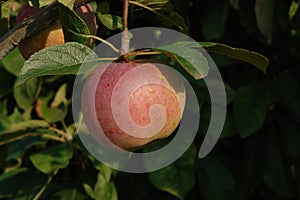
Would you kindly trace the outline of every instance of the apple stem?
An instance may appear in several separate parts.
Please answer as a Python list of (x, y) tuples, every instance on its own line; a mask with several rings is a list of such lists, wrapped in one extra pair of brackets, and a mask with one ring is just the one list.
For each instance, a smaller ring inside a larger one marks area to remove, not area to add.
[(125, 62), (129, 63), (128, 56), (129, 49), (130, 43), (130, 38), (128, 28), (128, 16), (129, 0), (123, 0), (123, 25), (122, 40), (121, 55), (125, 54), (124, 57)]

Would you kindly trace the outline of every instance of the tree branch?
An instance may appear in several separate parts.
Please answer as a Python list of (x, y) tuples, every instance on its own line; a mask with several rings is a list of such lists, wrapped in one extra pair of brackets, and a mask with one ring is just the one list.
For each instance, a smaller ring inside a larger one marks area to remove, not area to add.
[(129, 62), (128, 59), (128, 55), (130, 44), (130, 38), (128, 28), (128, 16), (129, 0), (123, 0), (123, 24), (122, 41), (121, 54), (125, 54), (124, 55), (125, 62)]
[[(58, 10), (58, 4), (57, 2), (47, 7), (43, 8), (38, 12), (34, 15), (32, 17), (28, 18), (20, 23), (16, 24), (14, 28), (12, 29), (3, 36), (0, 39), (0, 60), (3, 58), (18, 45), (24, 39), (35, 34), (51, 24), (59, 17)], [(78, 7), (84, 4), (94, 1), (95, 0), (76, 0), (75, 3), (74, 7)]]

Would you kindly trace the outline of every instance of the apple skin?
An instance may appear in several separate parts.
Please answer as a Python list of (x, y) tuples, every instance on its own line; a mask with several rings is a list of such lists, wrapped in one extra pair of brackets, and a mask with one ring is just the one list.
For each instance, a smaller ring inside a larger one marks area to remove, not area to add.
[[(25, 39), (19, 44), (19, 49), (25, 60), (27, 60), (31, 55), (40, 50), (50, 46), (61, 44), (65, 43), (64, 36), (60, 20), (58, 18), (53, 24), (42, 30), (36, 34)], [(96, 21), (96, 17), (90, 5), (87, 4), (82, 6), (75, 9), (76, 13), (85, 21), (89, 29), (90, 34), (95, 35), (97, 28)], [(23, 20), (33, 15), (39, 11), (39, 8), (31, 7), (28, 3), (24, 3), (20, 10), (16, 19), (16, 23), (20, 23)], [(91, 47), (93, 44), (93, 40), (89, 38), (87, 45)]]
[[(112, 148), (120, 148), (124, 150), (134, 150), (142, 147), (153, 141), (165, 138), (172, 134), (180, 122), (184, 107), (185, 95), (174, 90), (157, 66), (151, 63), (140, 64), (140, 63), (131, 62), (129, 63), (114, 63), (106, 64), (96, 68), (88, 77), (84, 83), (82, 95), (82, 103), (83, 115), (85, 123), (89, 132), (98, 143), (106, 147)], [(131, 119), (137, 128), (133, 128), (129, 132), (126, 128)], [(156, 113), (153, 108), (154, 104), (159, 107)], [(125, 124), (125, 129), (120, 127)], [(115, 145), (112, 147), (111, 142)], [(159, 124), (162, 120), (163, 124)]]

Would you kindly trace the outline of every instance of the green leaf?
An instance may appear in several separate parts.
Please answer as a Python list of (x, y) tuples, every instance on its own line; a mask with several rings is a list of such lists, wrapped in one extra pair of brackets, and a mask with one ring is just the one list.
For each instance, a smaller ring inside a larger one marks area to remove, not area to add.
[(116, 171), (115, 170), (103, 164), (98, 162), (96, 165), (94, 161), (94, 166), (103, 176), (108, 183), (111, 179), (112, 174)]
[(230, 200), (234, 199), (233, 197), (235, 190), (235, 182), (232, 174), (228, 168), (216, 157), (211, 154), (202, 159), (196, 161), (197, 167), (197, 175), (199, 183), (200, 190), (205, 200)]
[(183, 18), (176, 12), (174, 11), (174, 7), (171, 2), (170, 0), (138, 0), (134, 1), (129, 1), (129, 3), (150, 11), (156, 14), (157, 15), (157, 19), (161, 21), (164, 24), (168, 26), (175, 27), (179, 28), (180, 31), (187, 34), (188, 33), (188, 29)]
[(18, 86), (14, 88), (13, 93), (15, 99), (18, 106), (23, 109), (26, 110), (31, 108), (33, 103), (36, 99), (38, 95), (37, 94), (40, 89), (41, 85), (41, 83), (38, 78), (34, 78), (29, 80), (23, 84)]
[(96, 183), (94, 189), (95, 200), (104, 200), (102, 199), (109, 200), (118, 200), (118, 197), (116, 188), (114, 184), (114, 182), (108, 181), (106, 179), (104, 175), (100, 172), (98, 175), (98, 178)]
[(74, 188), (70, 188), (68, 189), (64, 189), (60, 191), (53, 194), (50, 199), (57, 200), (82, 200), (87, 199), (83, 194), (76, 189)]
[(7, 153), (7, 155), (6, 160), (8, 161), (13, 159), (17, 159), (21, 157), (22, 157), (26, 150), (34, 146), (40, 145), (44, 145), (45, 144), (47, 140), (42, 139), (39, 137), (27, 137), (29, 138), (24, 138), (15, 142), (10, 143), (6, 145)]
[(30, 155), (30, 159), (34, 166), (40, 171), (46, 174), (56, 171), (56, 170), (64, 168), (68, 166), (69, 162), (69, 161), (72, 157), (72, 151), (69, 145), (65, 144), (60, 144), (62, 145), (53, 146), (49, 148), (36, 152)]
[(51, 90), (47, 96), (43, 97), (38, 100), (38, 104), (37, 108), (38, 110), (38, 114), (49, 123), (53, 123), (64, 120), (67, 114), (68, 110), (66, 95), (66, 93), (67, 85), (65, 84), (60, 87), (58, 91), (55, 95), (54, 99), (50, 105), (50, 100), (51, 100), (54, 94)]
[(0, 64), (2, 64), (7, 71), (16, 76), (18, 76), (23, 66), (25, 61), (20, 52), (18, 48), (16, 48), (13, 50), (6, 56), (1, 60), (0, 59)]
[(267, 58), (260, 54), (252, 51), (244, 50), (246, 49), (235, 48), (222, 44), (210, 42), (200, 42), (201, 46), (207, 50), (209, 52), (223, 55), (243, 61), (253, 65), (263, 72), (266, 73), (267, 68), (269, 64), (269, 60)]
[(91, 186), (87, 184), (85, 184), (84, 182), (83, 187), (86, 192), (92, 199), (96, 199), (97, 198)]
[(53, 3), (54, 2), (56, 1), (54, 0), (30, 0), (28, 1), (30, 6), (35, 6), (33, 7), (41, 8), (49, 5)]
[(178, 42), (171, 45), (160, 47), (159, 49), (155, 49), (155, 50), (163, 52), (163, 51), (167, 51), (167, 53), (171, 55), (185, 70), (197, 80), (205, 77), (208, 73), (209, 69), (208, 62), (205, 56), (199, 51), (193, 48), (194, 47), (198, 45), (193, 42)]
[(90, 35), (89, 29), (83, 19), (82, 19), (77, 15), (75, 11), (69, 8), (62, 4), (58, 4), (58, 9), (60, 17), (60, 20), (62, 25), (65, 38), (65, 41), (69, 42), (73, 42), (73, 41), (85, 44), (87, 43), (89, 38), (84, 35)]
[(221, 0), (210, 0), (204, 5), (203, 14), (201, 18), (202, 22), (202, 32), (204, 37), (208, 40), (212, 40), (220, 38), (223, 34), (225, 29), (225, 26), (227, 19), (229, 9), (229, 5), (227, 1), (228, 0), (219, 1)]
[(56, 94), (52, 103), (51, 102), (51, 107), (56, 107), (60, 105), (62, 103), (67, 104), (67, 98), (66, 100), (67, 90), (67, 84), (62, 84), (64, 85), (61, 85)]
[(234, 122), (235, 126), (239, 133), (243, 138), (248, 136), (254, 133), (262, 126), (264, 122), (266, 117), (267, 107), (268, 101), (266, 91), (263, 86), (254, 83), (247, 86), (238, 91), (234, 100), (233, 105), (233, 114)]
[(160, 190), (165, 191), (173, 195), (182, 200), (183, 200), (186, 194), (191, 190), (195, 183), (195, 163), (196, 149), (193, 144), (179, 159), (170, 165), (160, 170), (148, 173), (148, 176), (150, 180), (155, 187)]
[(16, 108), (13, 113), (9, 116), (0, 116), (0, 134), (4, 133), (5, 132), (10, 128), (17, 123), (23, 122), (24, 120), (22, 116)]
[(298, 1), (292, 1), (289, 9), (289, 20), (292, 20), (293, 18), (296, 14), (299, 8), (299, 4), (300, 2)]
[(66, 7), (70, 8), (68, 9), (73, 9), (74, 4), (75, 0), (59, 0), (57, 1)]
[(100, 3), (97, 8), (97, 12), (96, 14), (98, 18), (104, 26), (105, 26), (111, 30), (122, 30), (123, 28), (123, 24), (122, 19), (120, 16), (114, 15), (109, 14), (110, 8), (109, 3), (106, 1), (104, 1)]
[(111, 200), (117, 200), (118, 196), (116, 188), (114, 183), (111, 179), (112, 174), (116, 171), (115, 170), (101, 163), (91, 156), (89, 156), (89, 157), (93, 163), (94, 167), (98, 170), (99, 170), (96, 183), (93, 188), (87, 183), (89, 181), (86, 181), (83, 185), (84, 188), (87, 194), (92, 198), (96, 200), (100, 200), (104, 199)]
[(275, 0), (256, 0), (255, 7), (255, 14), (258, 27), (262, 34), (266, 37), (269, 44), (271, 43), (272, 39), (272, 32), (273, 20), (273, 16), (275, 4)]
[(26, 61), (22, 70), (18, 77), (15, 85), (17, 86), (32, 78), (48, 75), (57, 75), (76, 74), (80, 66), (85, 60), (88, 55), (91, 58), (96, 58), (95, 53), (91, 49), (84, 45), (79, 43), (74, 42), (70, 42), (65, 44), (53, 46), (44, 49), (38, 52), (33, 55)]
[(42, 120), (28, 120), (26, 121), (22, 121), (15, 123), (17, 122), (12, 123), (9, 128), (0, 132), (0, 136), (4, 134), (8, 134), (18, 132), (27, 130), (31, 129), (40, 128), (48, 128), (49, 126), (49, 125), (46, 121)]

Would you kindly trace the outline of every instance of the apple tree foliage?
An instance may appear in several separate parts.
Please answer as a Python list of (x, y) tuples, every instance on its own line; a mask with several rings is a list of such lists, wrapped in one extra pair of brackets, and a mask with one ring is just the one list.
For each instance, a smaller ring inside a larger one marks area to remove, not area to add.
[[(179, 70), (190, 82), (197, 94), (201, 109), (201, 119), (198, 132), (194, 142), (181, 158), (172, 164), (162, 169), (151, 173), (133, 174), (117, 171), (106, 166), (96, 160), (87, 152), (77, 136), (72, 115), (72, 87), (77, 72), (85, 57), (93, 51), (85, 46), (87, 30), (87, 26), (72, 10), (74, 0), (58, 0), (58, 14), (60, 14), (67, 43), (62, 45), (47, 48), (37, 52), (26, 63), (16, 48), (0, 61), (0, 199), (31, 199), (80, 200), (84, 199), (109, 200), (148, 200), (152, 199), (165, 200), (197, 200), (266, 199), (291, 200), (300, 198), (300, 94), (299, 83), (300, 71), (298, 66), (300, 61), (300, 12), (298, 0), (141, 0), (130, 0), (129, 28), (154, 26), (170, 28), (188, 35), (200, 43), (210, 54), (220, 70), (226, 87), (227, 104), (227, 114), (220, 140), (209, 155), (202, 159), (197, 158), (197, 152), (200, 147), (210, 120), (210, 99), (204, 84), (194, 67), (175, 55), (156, 54), (148, 58), (167, 61), (171, 66)], [(122, 0), (97, 0), (90, 3), (96, 14), (99, 27), (97, 35), (103, 39), (122, 31)], [(20, 0), (0, 1), (0, 37), (13, 28), (20, 5), (26, 1)], [(168, 47), (184, 52), (188, 57), (198, 50), (188, 43), (176, 43)], [(55, 0), (27, 0), (31, 5), (41, 8), (52, 4)], [(209, 70), (207, 65), (201, 65), (200, 70), (205, 73)], [(198, 58), (197, 62), (206, 63), (205, 56)]]

